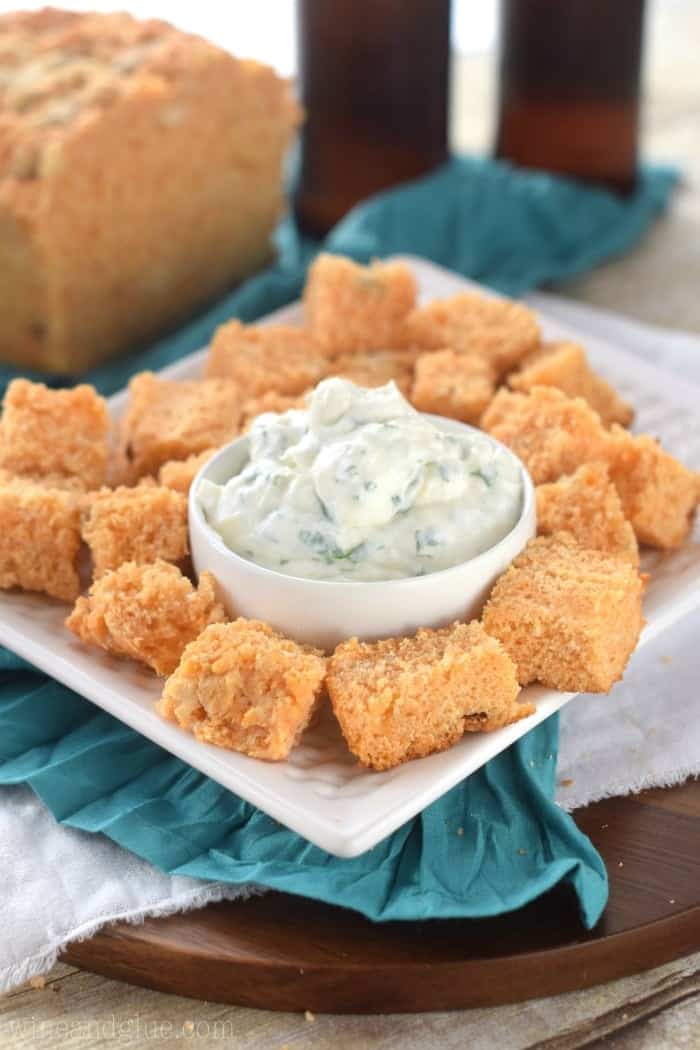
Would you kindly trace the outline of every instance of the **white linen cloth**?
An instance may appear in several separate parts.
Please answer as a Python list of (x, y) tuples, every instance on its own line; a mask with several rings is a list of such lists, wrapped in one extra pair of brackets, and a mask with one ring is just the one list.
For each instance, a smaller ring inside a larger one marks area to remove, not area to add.
[[(101, 835), (87, 834), (60, 826), (28, 788), (0, 788), (0, 992), (51, 968), (63, 945), (89, 936), (104, 924), (118, 919), (138, 922), (146, 916), (163, 915), (200, 907), (214, 900), (239, 898), (260, 891), (253, 887), (242, 888), (165, 875)], [(630, 793), (644, 787), (672, 785), (700, 772), (700, 612), (695, 612), (643, 648), (611, 695), (576, 700), (562, 709), (558, 802), (568, 810), (599, 798)], [(592, 335), (601, 337), (700, 383), (700, 338), (645, 326), (594, 309), (538, 294), (531, 301), (546, 314)]]

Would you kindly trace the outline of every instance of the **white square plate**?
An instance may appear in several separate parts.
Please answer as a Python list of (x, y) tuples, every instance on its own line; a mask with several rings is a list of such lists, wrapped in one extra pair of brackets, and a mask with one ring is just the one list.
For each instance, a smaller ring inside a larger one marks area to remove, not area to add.
[[(536, 706), (536, 714), (509, 727), (486, 734), (469, 734), (453, 748), (383, 773), (370, 772), (360, 767), (349, 754), (332, 716), (326, 715), (285, 763), (267, 763), (198, 742), (189, 733), (160, 719), (154, 708), (162, 684), (137, 666), (84, 646), (62, 626), (68, 607), (35, 595), (0, 592), (0, 642), (147, 737), (328, 852), (349, 858), (365, 852), (569, 701), (573, 695), (530, 686), (525, 694)], [(599, 340), (583, 338), (595, 366), (636, 406), (637, 428), (660, 436), (668, 449), (689, 465), (700, 469), (700, 421), (697, 415), (700, 389)], [(645, 600), (646, 625), (640, 644), (645, 643), (700, 603), (700, 530), (697, 526), (689, 542), (678, 553), (646, 555), (645, 567), (653, 572)], [(418, 279), (422, 301), (478, 286), (419, 258), (405, 257)], [(199, 377), (205, 351), (200, 351), (163, 370), (164, 377), (181, 378)], [(298, 303), (268, 316), (267, 321), (299, 322), (301, 309)], [(541, 318), (547, 337), (577, 339), (576, 332)], [(109, 402), (116, 417), (123, 409), (126, 395), (120, 392)]]

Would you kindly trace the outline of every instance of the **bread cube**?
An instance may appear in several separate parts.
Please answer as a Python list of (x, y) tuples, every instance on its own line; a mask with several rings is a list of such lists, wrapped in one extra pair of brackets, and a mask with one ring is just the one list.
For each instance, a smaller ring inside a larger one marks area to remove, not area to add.
[(319, 651), (286, 638), (262, 622), (240, 618), (230, 624), (210, 626), (185, 649), (179, 665), (166, 684), (157, 709), (161, 715), (192, 731), (199, 740), (244, 753), (256, 758), (274, 761), (286, 758), (303, 733), (321, 696), (325, 671), (325, 659)]
[(533, 713), (533, 705), (517, 702), (518, 688), (514, 665), (498, 641), (489, 637), (477, 621), (434, 630), (422, 629), (413, 637), (395, 638), (364, 644), (353, 638), (337, 647), (328, 664), (327, 687), (333, 708), (351, 752), (364, 764), (379, 771), (407, 761), (449, 748), (466, 733), (496, 729)]
[(204, 464), (208, 462), (216, 452), (217, 448), (209, 448), (200, 453), (191, 455), (186, 460), (170, 460), (163, 464), (158, 473), (158, 480), (159, 484), (187, 496), (192, 483), (196, 475)]
[(107, 571), (116, 569), (124, 562), (143, 564), (161, 559), (168, 562), (180, 562), (188, 552), (187, 499), (183, 494), (151, 483), (132, 488), (124, 487), (103, 490), (90, 496), (84, 514), (82, 535), (91, 552), (96, 579)]
[(321, 253), (310, 267), (304, 292), (305, 321), (309, 332), (327, 355), (332, 356), (375, 350), (392, 349), (403, 346), (404, 322), (416, 299), (416, 283), (410, 271), (403, 263), (374, 261), (368, 266), (362, 266), (344, 257)]
[(687, 468), (662, 448), (656, 440), (647, 435), (633, 436), (621, 428), (613, 426), (609, 458), (611, 477), (619, 493), (625, 514), (629, 519), (640, 543), (664, 549), (678, 548), (688, 536), (700, 498), (700, 474)]
[(634, 566), (639, 565), (639, 552), (634, 530), (625, 516), (617, 490), (610, 480), (606, 464), (595, 463), (582, 466), (572, 475), (563, 477), (555, 482), (536, 486), (537, 524), (539, 534), (546, 535), (562, 531), (568, 531), (582, 547), (594, 549), (625, 558)]
[(582, 398), (570, 399), (553, 387), (535, 387), (527, 395), (500, 389), (486, 410), (481, 420), (481, 427), (511, 449), (524, 462), (535, 484), (554, 481), (563, 475), (572, 473), (582, 464), (597, 461), (606, 461), (610, 435), (602, 426), (599, 417)]
[(80, 590), (77, 562), (80, 545), (80, 504), (75, 495), (67, 491), (48, 488), (34, 482), (19, 478), (0, 479), (0, 589), (18, 587), (26, 591), (37, 591), (65, 601), (74, 601)]
[(242, 410), (242, 433), (246, 433), (254, 421), (259, 415), (270, 412), (281, 414), (293, 409), (302, 410), (306, 408), (306, 395), (304, 394), (294, 397), (270, 392), (244, 402)]
[(566, 532), (534, 539), (495, 584), (482, 615), (484, 630), (499, 640), (517, 667), (518, 680), (522, 686), (535, 681), (552, 688), (570, 692), (606, 693), (619, 680), (636, 645), (643, 625), (642, 606), (644, 579), (628, 560), (582, 547)]
[(464, 291), (450, 298), (437, 300), (416, 309), (409, 315), (405, 327), (405, 338), (408, 344), (426, 350), (436, 350), (448, 348), (460, 353), (478, 353), (487, 359), (497, 378), (516, 366), (521, 359), (541, 342), (539, 323), (533, 311), (523, 304)]
[(481, 355), (472, 353), (457, 353), (451, 349), (420, 354), (416, 362), (415, 373), (410, 399), (414, 406), (420, 411), (446, 416), (468, 423), (476, 425), (494, 395), (495, 387), (493, 370), (487, 359)]
[(0, 358), (27, 367), (75, 375), (109, 355), (143, 343), (220, 295), (273, 257), (272, 235), (283, 206), (283, 155), (302, 116), (287, 82), (258, 62), (237, 59), (212, 43), (156, 20), (139, 21), (124, 13), (82, 13), (46, 8), (0, 15), (0, 53), (2, 57), (0, 183)]
[(250, 399), (272, 392), (287, 396), (295, 396), (316, 385), (326, 375), (327, 361), (307, 332), (299, 328), (283, 325), (246, 326), (235, 319), (218, 328), (211, 343), (205, 368), (206, 377), (234, 380), (244, 398)]
[(241, 412), (241, 397), (237, 385), (229, 380), (219, 379), (175, 381), (160, 378), (150, 372), (142, 372), (133, 377), (129, 384), (129, 405), (121, 423), (118, 455), (121, 480), (131, 484), (145, 475), (155, 475), (163, 464), (170, 460), (181, 460), (232, 440), (238, 434)]
[(80, 385), (70, 389), (50, 389), (42, 383), (34, 383), (24, 379), (15, 379), (8, 385), (3, 404), (1, 424), (0, 467), (14, 474), (37, 480), (43, 479), (60, 488), (65, 483), (88, 490), (104, 484), (109, 451), (108, 439), (110, 420), (106, 403), (90, 385)]
[(520, 370), (510, 374), (507, 380), (512, 389), (527, 393), (535, 386), (552, 386), (560, 390), (569, 397), (583, 397), (599, 415), (603, 424), (609, 426), (615, 422), (627, 427), (632, 421), (635, 414), (632, 406), (621, 398), (609, 383), (595, 373), (589, 364), (584, 349), (575, 343), (563, 341), (544, 344), (525, 359)]
[(159, 675), (170, 674), (178, 664), (183, 651), (208, 625), (225, 619), (223, 607), (216, 601), (213, 576), (206, 572), (201, 573), (197, 589), (174, 565), (161, 561), (145, 565), (127, 562), (114, 571), (107, 572), (93, 583), (88, 596), (80, 596), (65, 625), (84, 642), (114, 654), (132, 658), (150, 667)]
[(360, 352), (343, 355), (333, 360), (329, 368), (329, 375), (344, 378), (362, 387), (371, 388), (382, 386), (393, 380), (404, 396), (408, 396), (413, 380), (416, 353), (411, 350), (381, 350), (370, 352)]

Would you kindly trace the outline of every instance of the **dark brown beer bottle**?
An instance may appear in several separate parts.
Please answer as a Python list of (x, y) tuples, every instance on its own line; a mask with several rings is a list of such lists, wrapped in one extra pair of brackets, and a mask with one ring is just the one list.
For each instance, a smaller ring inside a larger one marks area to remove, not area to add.
[(304, 231), (317, 236), (327, 232), (358, 200), (398, 182), (424, 174), (447, 158), (447, 113), (450, 0), (298, 0), (299, 71), (302, 102), (307, 113), (302, 132), (300, 178), (294, 204), (298, 223)]
[(605, 184), (622, 192), (632, 189), (636, 177), (644, 0), (501, 0), (500, 94), (496, 154), (521, 166), (543, 169)]

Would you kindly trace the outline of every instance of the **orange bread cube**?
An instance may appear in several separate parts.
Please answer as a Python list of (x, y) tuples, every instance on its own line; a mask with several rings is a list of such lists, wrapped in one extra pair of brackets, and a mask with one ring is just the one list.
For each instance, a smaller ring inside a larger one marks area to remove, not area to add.
[(479, 354), (467, 353), (456, 353), (452, 349), (419, 354), (416, 364), (414, 380), (410, 396), (411, 403), (420, 411), (446, 416), (472, 424), (477, 424), (495, 392), (493, 369), (486, 358)]
[(248, 754), (252, 757), (274, 761), (286, 758), (306, 727), (321, 695), (325, 671), (325, 660), (318, 650), (295, 643), (261, 622), (240, 618), (230, 624), (211, 626), (186, 648), (178, 668), (166, 683), (158, 708), (161, 715), (192, 731), (199, 740)]
[(521, 359), (540, 343), (540, 330), (537, 318), (533, 311), (522, 303), (465, 292), (446, 299), (436, 300), (423, 307), (415, 309), (408, 317), (405, 328), (405, 338), (408, 344), (427, 350), (449, 348), (461, 353), (478, 353), (485, 357), (498, 377), (516, 366)]
[(522, 685), (537, 681), (552, 688), (572, 692), (606, 692), (620, 679), (638, 640), (643, 623), (642, 606), (644, 579), (629, 561), (594, 550), (582, 548), (567, 532), (534, 539), (495, 584), (483, 613), (482, 622), (487, 632), (499, 640), (517, 666), (518, 679)]
[(20, 478), (0, 479), (0, 589), (18, 587), (27, 591), (37, 591), (65, 601), (74, 601), (80, 590), (77, 562), (80, 545), (80, 505), (76, 496), (67, 491), (54, 489)]
[(171, 460), (162, 465), (158, 473), (158, 480), (159, 484), (182, 494), (187, 495), (195, 477), (203, 465), (211, 459), (216, 452), (216, 448), (209, 448), (200, 453), (192, 455), (184, 460)]
[(151, 667), (158, 675), (170, 674), (178, 664), (185, 646), (198, 636), (208, 625), (225, 619), (223, 607), (216, 601), (213, 576), (206, 572), (201, 573), (197, 589), (175, 566), (162, 561), (146, 565), (138, 565), (132, 562), (122, 564), (117, 570), (108, 572), (93, 583), (88, 596), (80, 596), (65, 625), (85, 642), (115, 654), (130, 657)]
[(336, 376), (346, 379), (361, 387), (374, 388), (381, 386), (393, 380), (404, 395), (408, 395), (412, 384), (416, 355), (413, 350), (380, 350), (372, 352), (359, 352), (340, 356), (334, 360), (329, 368), (329, 375)]
[(610, 436), (602, 426), (599, 417), (582, 398), (570, 399), (553, 387), (535, 387), (528, 395), (500, 389), (482, 417), (481, 424), (482, 428), (506, 445), (525, 462), (535, 484), (539, 484), (556, 480), (563, 475), (572, 473), (582, 464), (606, 459)]
[(507, 380), (512, 389), (527, 393), (535, 386), (552, 386), (560, 390), (569, 397), (583, 397), (599, 415), (604, 425), (608, 426), (615, 422), (627, 427), (632, 422), (634, 415), (633, 407), (623, 400), (609, 384), (592, 370), (582, 347), (571, 342), (554, 342), (544, 344), (525, 359), (520, 370), (510, 375)]
[(700, 474), (687, 468), (662, 448), (657, 441), (647, 435), (633, 436), (621, 428), (613, 427), (609, 458), (611, 476), (618, 490), (625, 514), (629, 519), (640, 543), (664, 549), (676, 548), (681, 545), (689, 534), (694, 514), (700, 500)]
[(607, 467), (600, 463), (583, 465), (573, 475), (562, 477), (556, 482), (540, 485), (536, 487), (537, 520), (538, 534), (545, 535), (567, 530), (582, 547), (599, 550), (628, 559), (636, 567), (639, 563), (639, 552), (634, 530), (625, 516), (617, 490), (610, 480)]
[(290, 396), (297, 395), (318, 383), (326, 373), (327, 361), (307, 332), (299, 328), (283, 325), (246, 326), (236, 319), (218, 327), (211, 344), (205, 368), (205, 376), (234, 380), (245, 398), (259, 397), (269, 392)]
[(516, 702), (519, 690), (514, 666), (501, 645), (486, 634), (478, 621), (434, 630), (422, 629), (413, 637), (388, 639), (369, 644), (352, 639), (338, 646), (329, 662), (327, 685), (333, 708), (351, 752), (365, 765), (380, 770), (451, 747), (467, 732), (496, 729), (533, 713), (533, 705)]
[(344, 257), (321, 253), (310, 267), (304, 292), (305, 321), (309, 332), (327, 355), (334, 356), (358, 352), (396, 348), (403, 345), (403, 324), (416, 299), (415, 278), (404, 264), (375, 262), (368, 266), (359, 265)]
[(235, 437), (239, 430), (241, 397), (237, 385), (229, 380), (177, 381), (162, 379), (149, 372), (142, 372), (133, 377), (129, 384), (129, 405), (120, 425), (119, 457), (122, 481), (134, 482), (146, 474), (155, 475), (162, 464), (173, 459), (184, 459), (210, 448), (220, 446)]
[(134, 488), (120, 487), (113, 490), (107, 489), (90, 496), (82, 527), (82, 534), (91, 551), (96, 578), (126, 562), (145, 564), (160, 559), (170, 562), (182, 561), (188, 552), (187, 497), (173, 489), (152, 484), (143, 484)]
[(306, 409), (306, 398), (304, 394), (294, 397), (283, 395), (274, 392), (270, 392), (244, 402), (242, 416), (242, 433), (248, 432), (253, 421), (260, 415), (269, 412), (280, 414), (293, 409)]
[(36, 479), (47, 479), (52, 484), (71, 483), (88, 490), (104, 484), (109, 450), (108, 443), (110, 420), (105, 400), (89, 385), (80, 385), (71, 389), (52, 390), (40, 383), (33, 383), (25, 379), (16, 379), (9, 384), (4, 399), (1, 425), (0, 466), (13, 474)]

